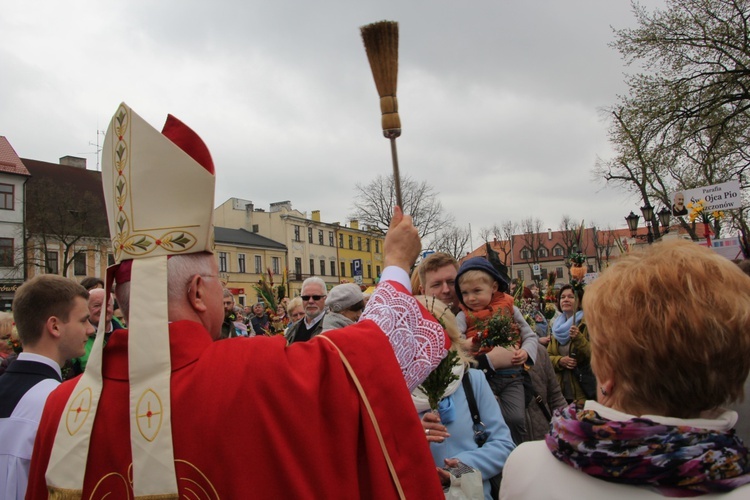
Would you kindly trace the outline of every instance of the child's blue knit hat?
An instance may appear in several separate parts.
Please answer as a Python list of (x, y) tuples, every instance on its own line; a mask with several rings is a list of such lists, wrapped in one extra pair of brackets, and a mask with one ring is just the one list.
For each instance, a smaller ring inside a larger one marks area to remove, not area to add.
[(485, 257), (472, 257), (461, 264), (456, 277), (455, 284), (456, 294), (463, 305), (462, 295), (459, 284), (460, 277), (468, 271), (473, 270), (480, 270), (490, 275), (498, 284), (499, 291), (506, 292), (509, 288), (509, 283), (506, 278), (501, 275)]

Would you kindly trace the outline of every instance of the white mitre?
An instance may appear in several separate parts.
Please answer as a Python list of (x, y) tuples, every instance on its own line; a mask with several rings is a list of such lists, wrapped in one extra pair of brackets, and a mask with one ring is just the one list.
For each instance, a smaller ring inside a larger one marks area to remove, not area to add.
[[(170, 382), (171, 370), (167, 309), (167, 258), (172, 255), (214, 251), (213, 213), (215, 177), (211, 157), (203, 141), (190, 129), (170, 115), (161, 134), (123, 103), (114, 115), (107, 132), (103, 148), (102, 177), (115, 263), (108, 271), (107, 289), (116, 275), (118, 283), (130, 281), (128, 356), (130, 384), (130, 428), (133, 463), (132, 486), (134, 498), (156, 496), (162, 499), (177, 498), (177, 482), (175, 474), (171, 426)], [(81, 498), (91, 433), (102, 388), (102, 361), (104, 314), (85, 370), (72, 393), (60, 422), (46, 475), (50, 498), (65, 499)]]

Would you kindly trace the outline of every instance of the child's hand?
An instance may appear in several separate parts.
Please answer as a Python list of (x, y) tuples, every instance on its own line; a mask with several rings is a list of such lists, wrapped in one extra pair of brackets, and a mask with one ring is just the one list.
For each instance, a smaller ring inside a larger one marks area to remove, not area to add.
[(528, 358), (528, 353), (523, 349), (517, 349), (514, 353), (511, 361), (514, 366), (519, 366), (524, 364)]

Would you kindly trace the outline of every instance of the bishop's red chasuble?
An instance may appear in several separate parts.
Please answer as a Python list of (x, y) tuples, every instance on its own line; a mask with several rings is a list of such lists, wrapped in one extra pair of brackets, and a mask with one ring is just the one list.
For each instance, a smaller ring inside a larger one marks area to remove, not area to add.
[[(175, 461), (180, 498), (223, 499), (258, 498), (397, 498), (398, 494), (373, 425), (356, 388), (335, 347), (324, 338), (287, 347), (283, 337), (238, 338), (214, 342), (198, 323), (183, 321), (170, 324), (172, 417)], [(430, 452), (400, 367), (388, 338), (373, 321), (364, 321), (350, 327), (325, 333), (347, 357), (363, 389), (378, 423), (382, 437), (406, 498), (443, 498)], [(105, 350), (102, 398), (93, 428), (82, 498), (132, 499), (128, 400), (127, 331), (115, 331)], [(37, 437), (27, 499), (47, 498), (45, 476), (51, 448), (62, 412), (86, 409), (64, 408), (75, 385), (72, 380), (50, 395)], [(138, 416), (138, 426), (142, 433), (156, 432), (160, 423), (160, 410), (157, 405)]]

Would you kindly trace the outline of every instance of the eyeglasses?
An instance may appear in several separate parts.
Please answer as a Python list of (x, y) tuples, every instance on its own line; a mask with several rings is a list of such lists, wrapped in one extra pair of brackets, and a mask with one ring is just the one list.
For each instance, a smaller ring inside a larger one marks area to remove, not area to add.
[(327, 296), (325, 295), (303, 295), (302, 294), (301, 299), (306, 302), (312, 299), (314, 301), (318, 301)]

